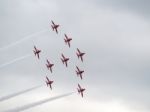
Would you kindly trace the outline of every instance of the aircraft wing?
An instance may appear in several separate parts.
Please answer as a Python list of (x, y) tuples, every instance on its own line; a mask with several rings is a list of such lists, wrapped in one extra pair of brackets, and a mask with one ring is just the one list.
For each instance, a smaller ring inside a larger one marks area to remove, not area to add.
[(47, 81), (49, 81), (48, 77), (46, 76)]
[(82, 81), (82, 74), (80, 74), (80, 77)]
[(68, 42), (68, 46), (70, 47), (70, 42)]
[(55, 25), (53, 21), (51, 21), (53, 25)]
[(79, 52), (79, 55), (81, 53), (79, 49), (77, 47), (77, 51)]
[(48, 82), (46, 81), (45, 81), (47, 86), (48, 86)]
[(50, 70), (52, 74), (52, 68), (50, 66)]
[(78, 71), (80, 71), (77, 65), (76, 67)]
[(81, 55), (81, 60), (83, 63), (83, 57)]
[(34, 48), (36, 50), (37, 50), (35, 45)]
[(66, 68), (67, 66), (67, 62), (65, 60)]
[(58, 31), (56, 27), (55, 29), (57, 34), (58, 34)]
[(65, 56), (62, 54), (63, 59), (65, 59)]
[(81, 96), (83, 97), (83, 92), (81, 92)]
[(78, 84), (79, 89), (81, 89), (81, 86)]
[(65, 33), (66, 40), (68, 40), (68, 37)]
[(49, 60), (47, 58), (47, 63), (50, 64)]
[(67, 40), (67, 35), (65, 34), (64, 34), (66, 38)]
[(39, 53), (37, 53), (38, 59), (40, 58), (39, 55)]
[(51, 83), (50, 85), (51, 90), (52, 88)]

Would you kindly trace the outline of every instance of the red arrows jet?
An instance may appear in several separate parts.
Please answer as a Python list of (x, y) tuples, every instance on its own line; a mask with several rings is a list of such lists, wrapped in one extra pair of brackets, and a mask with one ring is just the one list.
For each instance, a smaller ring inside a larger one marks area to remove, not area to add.
[(85, 55), (85, 53), (82, 53), (77, 47), (77, 53), (76, 53), (78, 57), (79, 58), (80, 58), (83, 63), (83, 55)]
[(77, 70), (76, 73), (78, 77), (80, 74), (81, 81), (82, 79), (82, 73), (85, 73), (83, 72), (85, 71), (81, 70), (76, 66)]
[(70, 46), (70, 42), (72, 39), (73, 38), (69, 38), (66, 34), (64, 34), (65, 36), (64, 40), (67, 45), (68, 43), (69, 48)]
[(46, 65), (49, 71), (50, 69), (51, 72), (52, 74), (52, 66), (53, 68), (54, 64), (50, 63), (48, 59), (47, 60), (47, 64)]
[(38, 60), (40, 58), (39, 56), (39, 52), (40, 54), (41, 50), (37, 49), (36, 46), (34, 46), (34, 50), (33, 51), (36, 57), (37, 54)]
[(46, 76), (46, 81), (45, 81), (48, 87), (48, 85), (49, 85), (51, 89), (52, 89), (52, 88), (51, 84), (55, 81), (48, 80), (50, 79)]
[(60, 25), (55, 24), (52, 20), (51, 22), (52, 22), (51, 28), (52, 26), (53, 32), (55, 30), (58, 35), (58, 30), (57, 29)]
[(63, 54), (61, 56), (63, 57), (61, 58), (63, 65), (65, 62), (66, 68), (67, 66), (67, 62), (69, 59), (70, 58), (66, 58)]
[(80, 93), (83, 98), (83, 92), (86, 90), (83, 88), (78, 84), (78, 88), (77, 88), (79, 95)]

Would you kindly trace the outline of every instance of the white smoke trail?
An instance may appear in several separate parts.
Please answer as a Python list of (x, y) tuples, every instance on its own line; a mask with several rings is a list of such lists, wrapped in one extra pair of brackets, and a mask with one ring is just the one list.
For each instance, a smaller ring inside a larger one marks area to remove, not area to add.
[(33, 55), (29, 54), (24, 56), (23, 56), (15, 59), (9, 62), (5, 63), (1, 65), (0, 64), (0, 69), (14, 63), (18, 61), (22, 60), (31, 56)]
[(41, 86), (37, 86), (24, 90), (23, 90), (19, 92), (8, 95), (0, 98), (0, 102), (4, 101), (17, 96), (25, 93), (31, 91), (40, 87), (42, 86), (40, 85)]
[(8, 45), (1, 47), (0, 50), (1, 51), (14, 46), (29, 39), (37, 35), (48, 31), (48, 29), (43, 29), (45, 30), (42, 30), (38, 32), (34, 33), (24, 37), (23, 38), (12, 43)]
[(3, 112), (20, 112), (34, 107), (37, 106), (41, 105), (50, 101), (56, 100), (61, 98), (66, 97), (73, 94), (75, 92), (70, 92), (72, 93), (69, 93), (57, 96), (50, 98), (45, 99), (40, 101), (29, 104), (25, 105), (21, 107), (17, 107), (17, 108), (5, 111)]

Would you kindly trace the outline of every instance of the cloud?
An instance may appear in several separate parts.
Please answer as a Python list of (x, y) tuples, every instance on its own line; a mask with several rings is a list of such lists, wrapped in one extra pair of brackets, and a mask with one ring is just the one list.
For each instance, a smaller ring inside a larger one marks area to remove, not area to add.
[(36, 87), (29, 88), (25, 90), (15, 93), (5, 96), (0, 98), (0, 102), (4, 101), (17, 96), (25, 93), (31, 91), (40, 87), (42, 86), (34, 86)]
[(11, 64), (13, 64), (17, 62), (27, 58), (31, 56), (31, 54), (27, 54), (27, 55), (17, 58), (9, 62), (5, 63), (1, 65), (0, 64), (0, 69), (7, 66)]
[(122, 1), (116, 0), (95, 0), (95, 1), (97, 4), (98, 5), (105, 8), (112, 8), (114, 10), (119, 11), (117, 10), (121, 11), (125, 11), (135, 14), (140, 16), (138, 17), (142, 16), (148, 20), (149, 22), (150, 16), (150, 9), (149, 4), (150, 6), (150, 1), (148, 0), (120, 0)]
[(0, 48), (0, 52), (2, 50), (7, 50), (7, 49), (12, 47), (23, 42), (28, 40), (36, 36), (37, 35), (42, 34), (40, 33), (44, 33), (49, 30), (45, 29), (40, 31), (29, 35), (21, 38), (21, 39), (14, 42), (5, 46)]
[[(19, 2), (22, 4), (13, 3), (12, 5), (18, 4), (10, 13), (11, 7), (7, 9), (7, 16), (5, 12), (1, 23), (1, 40), (0, 42), (2, 46), (12, 42), (15, 40), (20, 40), (21, 35), (26, 35), (38, 31), (46, 26), (50, 26), (50, 20), (53, 20), (61, 25), (59, 34), (57, 35), (50, 30), (47, 32), (37, 36), (43, 38), (37, 38), (17, 46), (14, 48), (7, 49), (8, 51), (2, 53), (1, 57), (2, 61), (12, 57), (25, 54), (28, 52), (32, 51), (33, 44), (35, 44), (42, 49), (42, 57), (40, 61), (35, 60), (31, 58), (28, 60), (24, 60), (16, 65), (1, 71), (2, 76), (0, 81), (3, 85), (9, 82), (13, 85), (7, 87), (19, 88), (17, 86), (21, 81), (33, 79), (32, 83), (38, 83), (45, 78), (45, 76), (50, 74), (45, 67), (45, 62), (46, 58), (52, 60), (55, 65), (54, 70), (54, 75), (51, 77), (58, 83), (55, 83), (57, 88), (63, 91), (74, 88), (78, 82), (82, 84), (87, 89), (87, 93), (92, 100), (99, 101), (102, 97), (104, 102), (106, 100), (116, 99), (118, 98), (126, 102), (133, 110), (143, 107), (145, 112), (148, 110), (149, 98), (149, 85), (150, 87), (149, 79), (149, 59), (150, 55), (149, 50), (150, 46), (149, 41), (150, 41), (149, 24), (148, 20), (149, 16), (149, 1), (132, 1), (127, 0), (119, 1), (115, 0), (115, 1), (110, 0), (106, 1), (79, 1), (81, 0), (73, 1), (66, 0), (62, 1), (34, 1)], [(68, 68), (64, 68), (60, 60), (60, 54), (63, 52), (71, 58), (69, 64)], [(76, 64), (82, 67), (85, 71), (84, 79), (81, 81), (76, 77), (75, 70)], [(86, 52), (84, 63), (80, 63), (75, 55), (76, 49), (77, 47), (85, 52)], [(63, 44), (63, 37), (65, 32), (73, 38), (72, 45), (70, 49)], [(20, 81), (15, 84), (11, 83), (11, 78), (18, 79), (19, 76)], [(147, 17), (146, 21), (143, 17)], [(3, 6), (4, 10), (7, 7)], [(50, 7), (52, 3), (53, 7)], [(6, 90), (2, 87), (3, 90)]]
[(22, 111), (35, 107), (43, 104), (51, 101), (56, 100), (61, 98), (66, 97), (73, 94), (73, 92), (69, 93), (68, 93), (61, 95), (50, 98), (45, 99), (40, 101), (29, 104), (19, 107), (18, 107), (14, 109), (11, 109), (3, 112), (18, 112)]

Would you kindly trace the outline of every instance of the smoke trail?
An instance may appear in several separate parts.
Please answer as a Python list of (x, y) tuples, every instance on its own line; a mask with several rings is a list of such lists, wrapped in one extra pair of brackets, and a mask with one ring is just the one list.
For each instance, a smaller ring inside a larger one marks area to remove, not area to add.
[(73, 94), (74, 92), (70, 93), (69, 93), (57, 96), (50, 98), (49, 98), (36, 102), (26, 105), (25, 105), (21, 107), (17, 107), (17, 108), (5, 111), (3, 112), (18, 112), (26, 110), (34, 107), (37, 106), (41, 105), (50, 101), (56, 100), (61, 98), (66, 97)]
[(16, 93), (6, 96), (0, 98), (0, 102), (7, 100), (14, 97), (25, 93), (31, 91), (40, 87), (42, 86), (40, 85), (41, 86), (36, 86), (22, 91)]
[(1, 65), (0, 64), (0, 69), (14, 63), (18, 61), (22, 60), (31, 56), (33, 55), (29, 54), (24, 56), (23, 56), (15, 59), (9, 62), (5, 63)]
[(0, 51), (14, 46), (29, 39), (37, 35), (45, 32), (49, 30), (48, 29), (44, 29), (44, 30), (34, 33), (30, 35), (26, 36), (21, 39), (14, 42), (8, 45), (4, 46), (0, 48)]

